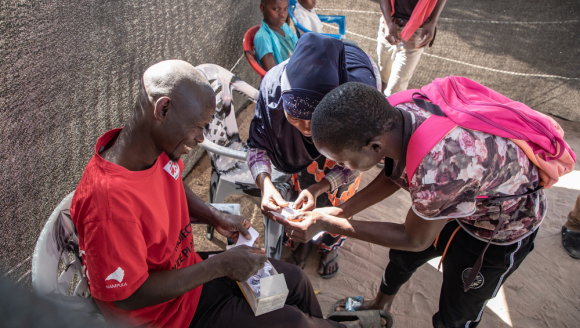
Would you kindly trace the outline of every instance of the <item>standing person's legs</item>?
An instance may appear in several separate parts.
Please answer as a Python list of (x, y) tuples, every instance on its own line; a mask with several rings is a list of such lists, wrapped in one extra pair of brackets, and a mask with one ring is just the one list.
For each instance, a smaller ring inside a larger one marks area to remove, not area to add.
[(382, 84), (381, 93), (387, 88), (387, 86), (391, 72), (391, 68), (394, 61), (396, 53), (400, 50), (401, 47), (397, 45), (391, 45), (386, 41), (387, 31), (386, 26), (383, 22), (382, 18), (380, 18), (380, 23), (377, 38), (377, 54), (378, 62), (377, 62), (379, 70)]
[[(391, 66), (384, 94), (388, 96), (401, 91), (407, 90), (410, 81), (413, 75), (414, 71), (420, 60), (421, 56), (425, 48), (415, 49), (417, 41), (421, 33), (421, 29), (418, 29), (408, 41), (403, 41), (401, 45), (396, 46), (397, 50), (393, 52)], [(399, 29), (399, 34), (401, 30)]]
[(284, 274), (289, 292), (285, 306), (281, 309), (258, 316), (255, 316), (236, 282), (224, 277), (213, 280), (203, 285), (201, 298), (190, 328), (225, 327), (232, 328), (241, 327), (269, 327), (273, 328), (318, 327), (346, 327), (342, 324), (332, 321), (323, 319), (323, 315), (309, 280), (305, 273), (297, 266), (280, 261), (269, 259), (277, 271)]
[(568, 214), (567, 221), (562, 228), (562, 245), (565, 251), (572, 257), (576, 259), (580, 259), (580, 197), (579, 195), (575, 204), (574, 210)]
[(519, 266), (533, 248), (533, 244), (537, 231), (524, 239), (514, 244), (505, 246), (490, 245), (485, 254), (482, 267), (476, 279), (466, 293), (463, 289), (463, 283), (486, 244), (468, 234), (465, 230), (460, 229), (450, 244), (447, 256), (443, 259), (443, 282), (440, 295), (439, 310), (433, 317), (433, 326), (437, 328), (462, 327), (475, 327), (479, 324), (486, 302), (495, 296), (504, 282)]
[[(390, 312), (392, 303), (398, 291), (411, 277), (418, 268), (430, 260), (436, 257), (441, 256), (446, 245), (442, 240), (448, 240), (453, 233), (457, 225), (447, 224), (440, 233), (438, 240), (437, 247), (432, 245), (424, 251), (418, 252), (413, 252), (390, 249), (389, 256), (390, 261), (387, 266), (383, 275), (381, 286), (374, 299), (364, 300), (363, 305), (363, 310), (373, 309), (384, 310)], [(344, 301), (334, 310), (337, 311), (344, 310)]]

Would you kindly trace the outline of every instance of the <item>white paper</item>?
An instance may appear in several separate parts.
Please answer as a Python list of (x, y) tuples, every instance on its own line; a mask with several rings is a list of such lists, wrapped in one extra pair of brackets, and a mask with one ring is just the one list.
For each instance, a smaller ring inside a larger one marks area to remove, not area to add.
[(272, 268), (271, 264), (267, 261), (266, 261), (263, 268), (258, 271), (257, 274), (249, 278), (247, 281), (248, 284), (255, 294), (258, 299), (261, 297), (260, 279), (271, 276), (271, 272)]
[(287, 220), (290, 216), (294, 215), (299, 214), (298, 210), (294, 209), (294, 203), (292, 202), (290, 202), (288, 206), (283, 208), (282, 208), (280, 213), (274, 212), (272, 212), (273, 215), (282, 219)]
[[(281, 213), (273, 212), (271, 213), (275, 216), (281, 218), (287, 221), (289, 217), (300, 213), (298, 210), (294, 209), (294, 203), (290, 202), (288, 206), (283, 208), (282, 207)], [(315, 235), (311, 240), (315, 241), (325, 232), (319, 232), (319, 233)]]
[(252, 227), (251, 226), (248, 230), (251, 236), (251, 239), (247, 239), (240, 234), (238, 240), (235, 245), (236, 246), (242, 245), (246, 245), (250, 247), (253, 247), (254, 244), (259, 235), (259, 233)]

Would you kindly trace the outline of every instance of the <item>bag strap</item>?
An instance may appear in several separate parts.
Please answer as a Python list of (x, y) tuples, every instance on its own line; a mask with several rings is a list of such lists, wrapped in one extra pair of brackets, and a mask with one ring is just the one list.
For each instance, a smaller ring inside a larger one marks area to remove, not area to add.
[(407, 146), (407, 162), (405, 168), (410, 186), (412, 178), (417, 168), (423, 159), (439, 141), (440, 141), (458, 125), (446, 117), (433, 115), (420, 125), (412, 135)]
[[(425, 95), (418, 92), (414, 92), (412, 95), (413, 102), (419, 107), (422, 109), (427, 111), (435, 115), (440, 116), (447, 117), (447, 116), (443, 111), (440, 106), (437, 105), (429, 101), (428, 102), (429, 98)], [(416, 95), (417, 95), (422, 98), (417, 98)]]
[(493, 204), (499, 204), (500, 209), (499, 214), (499, 221), (494, 230), (481, 254), (480, 254), (468, 277), (464, 282), (464, 292), (467, 292), (475, 279), (481, 268), (483, 263), (483, 259), (486, 251), (491, 243), (492, 239), (496, 235), (503, 224), (504, 220), (502, 216), (503, 209), (502, 206), (502, 202), (513, 199), (519, 198), (533, 194), (541, 190), (543, 187), (540, 186), (535, 189), (526, 193), (517, 195), (499, 196), (495, 197), (481, 198), (477, 199), (484, 205)]
[(413, 98), (413, 93), (422, 91), (419, 89), (409, 89), (394, 94), (388, 97), (387, 98), (391, 106), (395, 106), (406, 102), (411, 102)]

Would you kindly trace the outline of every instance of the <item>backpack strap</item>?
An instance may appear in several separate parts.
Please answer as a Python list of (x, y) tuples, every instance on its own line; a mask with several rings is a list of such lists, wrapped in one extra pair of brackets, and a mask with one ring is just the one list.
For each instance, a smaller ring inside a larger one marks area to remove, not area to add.
[(407, 149), (407, 156), (406, 169), (409, 185), (418, 166), (431, 149), (451, 131), (457, 125), (447, 117), (443, 113), (440, 107), (424, 100), (419, 98), (427, 98), (420, 89), (409, 89), (393, 94), (387, 98), (392, 107), (407, 102), (414, 102), (420, 107), (434, 114), (429, 117), (426, 121), (421, 124), (411, 137)]
[(435, 115), (440, 116), (447, 116), (443, 111), (440, 106), (437, 105), (429, 101), (429, 99), (426, 95), (422, 94), (419, 92), (414, 92), (412, 95), (412, 99), (415, 104), (416, 105), (422, 109), (427, 111)]
[(487, 198), (478, 197), (478, 202), (485, 206), (489, 206), (491, 204), (498, 204), (500, 209), (498, 218), (498, 222), (487, 243), (477, 260), (472, 269), (466, 280), (464, 280), (464, 292), (467, 292), (475, 279), (481, 268), (483, 263), (484, 256), (493, 238), (499, 231), (504, 222), (505, 219), (502, 215), (503, 211), (502, 202), (508, 200), (515, 199), (530, 195), (538, 192), (544, 188), (540, 186), (535, 189), (522, 194), (515, 195), (497, 196), (485, 197)]
[(427, 120), (420, 125), (410, 138), (407, 148), (407, 154), (406, 171), (410, 187), (412, 178), (417, 168), (425, 156), (429, 153), (432, 148), (458, 125), (452, 121), (448, 117), (432, 115)]
[(391, 106), (395, 106), (406, 102), (412, 102), (413, 100), (413, 94), (417, 92), (421, 92), (421, 90), (419, 89), (408, 89), (410, 90), (405, 90), (394, 94), (388, 97), (387, 98)]

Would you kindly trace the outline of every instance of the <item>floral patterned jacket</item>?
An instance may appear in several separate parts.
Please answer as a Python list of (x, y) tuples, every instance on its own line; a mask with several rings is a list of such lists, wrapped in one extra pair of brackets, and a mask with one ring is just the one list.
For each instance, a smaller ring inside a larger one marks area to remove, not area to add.
[[(415, 213), (426, 220), (455, 218), (464, 229), (478, 239), (488, 241), (498, 223), (499, 213), (499, 206), (485, 206), (475, 200), (478, 195), (494, 196), (523, 194), (536, 188), (539, 183), (538, 169), (518, 146), (508, 139), (472, 130), (456, 127), (427, 154), (418, 167), (409, 185), (404, 166), (407, 160), (395, 161), (386, 165), (385, 172), (396, 184), (410, 192)], [(514, 243), (526, 237), (537, 229), (545, 216), (547, 209), (547, 202), (543, 190), (527, 196), (503, 202), (504, 223), (491, 243), (503, 245)], [(408, 130), (401, 159), (406, 158), (406, 146), (411, 134), (432, 114), (411, 103), (405, 103), (395, 107), (410, 114), (405, 114), (406, 125)]]

